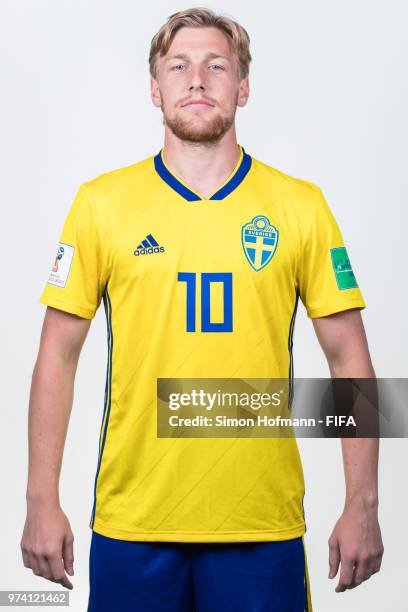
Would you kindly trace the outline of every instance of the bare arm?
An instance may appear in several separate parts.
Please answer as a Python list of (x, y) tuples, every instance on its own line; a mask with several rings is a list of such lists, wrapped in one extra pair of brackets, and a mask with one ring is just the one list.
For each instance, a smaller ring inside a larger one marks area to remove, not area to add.
[[(358, 585), (380, 569), (383, 552), (383, 547), (378, 518), (378, 464), (379, 442), (378, 438), (341, 438), (346, 488), (346, 496), (344, 509), (329, 539), (329, 578), (335, 578), (341, 561), (341, 572), (336, 591), (340, 592)], [(365, 332), (360, 312), (354, 309), (312, 320), (320, 344), (326, 356), (332, 378), (374, 378), (375, 374), (371, 361)]]
[(73, 535), (67, 518), (60, 507), (58, 487), (64, 447), (72, 405), (75, 374), (81, 349), (89, 329), (91, 321), (47, 306), (42, 330), (39, 351), (32, 377), (29, 406), (28, 430), (29, 438), (29, 459), (26, 497), (27, 503), (27, 515), (21, 542), (22, 553), (25, 566), (32, 569), (35, 574), (59, 583), (68, 588), (73, 588), (65, 572), (73, 575)]

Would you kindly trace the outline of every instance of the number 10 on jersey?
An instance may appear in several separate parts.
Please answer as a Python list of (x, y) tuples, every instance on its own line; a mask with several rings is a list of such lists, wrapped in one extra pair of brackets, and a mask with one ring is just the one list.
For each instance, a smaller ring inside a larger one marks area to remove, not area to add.
[[(178, 281), (186, 283), (186, 332), (196, 332), (197, 286), (197, 276), (201, 285), (201, 332), (233, 332), (232, 281), (232, 272), (206, 272), (201, 273), (189, 272), (178, 272)], [(223, 297), (223, 322), (211, 322), (211, 287), (212, 283), (222, 283)]]

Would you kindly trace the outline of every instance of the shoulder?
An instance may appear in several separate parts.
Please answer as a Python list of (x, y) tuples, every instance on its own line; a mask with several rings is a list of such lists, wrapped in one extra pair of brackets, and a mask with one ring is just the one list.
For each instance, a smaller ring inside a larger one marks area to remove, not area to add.
[(135, 186), (144, 184), (147, 179), (153, 174), (154, 164), (153, 162), (154, 156), (150, 156), (140, 161), (129, 165), (116, 168), (102, 173), (91, 179), (84, 181), (81, 186), (89, 189), (93, 195), (114, 194), (116, 190), (121, 191), (122, 188), (128, 188), (130, 185)]
[(129, 201), (133, 207), (137, 205), (140, 196), (148, 186), (152, 184), (154, 169), (153, 155), (138, 162), (129, 165), (116, 168), (102, 173), (90, 179), (84, 181), (79, 185), (77, 200), (83, 203), (90, 210), (96, 223), (102, 228), (108, 228), (121, 206), (129, 206)]
[(269, 190), (273, 196), (294, 205), (297, 203), (303, 206), (317, 206), (324, 198), (321, 188), (315, 183), (309, 180), (292, 175), (255, 158), (252, 158), (254, 177), (255, 181), (259, 182), (261, 188)]

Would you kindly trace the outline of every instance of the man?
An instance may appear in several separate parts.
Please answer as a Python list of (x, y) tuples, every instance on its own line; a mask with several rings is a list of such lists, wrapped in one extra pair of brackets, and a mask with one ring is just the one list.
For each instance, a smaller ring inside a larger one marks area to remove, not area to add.
[[(374, 377), (360, 312), (366, 306), (348, 260), (342, 236), (320, 188), (311, 183), (288, 175), (257, 160), (236, 141), (235, 108), (245, 106), (249, 95), (249, 36), (235, 21), (204, 9), (192, 9), (173, 14), (152, 40), (150, 55), (151, 95), (154, 105), (162, 109), (165, 135), (162, 151), (138, 163), (103, 174), (81, 185), (65, 222), (57, 248), (58, 268), (52, 270), (39, 301), (48, 305), (32, 385), (30, 405), (30, 461), (27, 491), (28, 513), (21, 544), (25, 565), (38, 574), (72, 589), (68, 575), (73, 575), (73, 534), (58, 499), (58, 479), (71, 404), (76, 364), (91, 321), (102, 299), (107, 319), (108, 351), (105, 397), (91, 519), (90, 612), (141, 610), (191, 611), (244, 610), (310, 611), (312, 607), (303, 536), (305, 532), (303, 472), (295, 438), (175, 438), (157, 437), (157, 378), (293, 378), (292, 341), (298, 298), (304, 303), (334, 377)], [(381, 568), (382, 545), (377, 516), (377, 475), (378, 439), (343, 439), (346, 483), (345, 507), (329, 539), (330, 578), (341, 569), (336, 592), (355, 587)], [(347, 262), (347, 277), (342, 276), (338, 261)]]

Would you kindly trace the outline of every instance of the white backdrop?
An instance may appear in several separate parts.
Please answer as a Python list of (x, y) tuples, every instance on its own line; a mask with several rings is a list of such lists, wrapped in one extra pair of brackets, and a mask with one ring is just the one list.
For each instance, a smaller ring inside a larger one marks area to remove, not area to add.
[[(162, 145), (161, 112), (150, 104), (147, 56), (150, 40), (168, 15), (189, 5), (162, 0), (142, 5), (130, 0), (0, 0), (2, 197), (1, 202), (1, 319), (2, 425), (0, 435), (2, 503), (0, 507), (1, 542), (0, 589), (57, 589), (61, 587), (38, 577), (23, 566), (19, 545), (25, 517), (28, 396), (45, 307), (38, 303), (62, 225), (79, 184), (111, 169), (130, 164), (157, 152)], [(244, 25), (252, 38), (251, 95), (247, 107), (237, 112), (238, 140), (251, 155), (289, 174), (317, 183), (323, 190), (342, 231), (356, 276), (367, 304), (363, 316), (376, 375), (380, 377), (407, 377), (406, 257), (407, 189), (407, 4), (402, 0), (322, 0), (275, 2), (228, 0), (205, 5), (233, 16)], [(338, 579), (329, 581), (327, 539), (341, 511), (344, 497), (344, 481), (339, 440), (299, 440), (307, 486), (305, 508), (308, 530), (305, 537), (315, 612), (385, 612), (405, 612), (408, 608), (405, 522), (408, 499), (406, 484), (407, 440), (381, 441), (380, 516), (385, 548), (382, 571), (354, 590), (338, 594), (333, 591)], [(70, 592), (72, 611), (86, 610), (88, 587), (89, 520), (92, 507), (99, 429), (102, 415), (107, 353), (105, 316), (101, 307), (93, 322), (80, 359), (61, 481), (61, 501), (75, 534), (74, 590)], [(303, 306), (299, 304), (294, 341), (295, 377), (329, 376), (329, 369)]]

